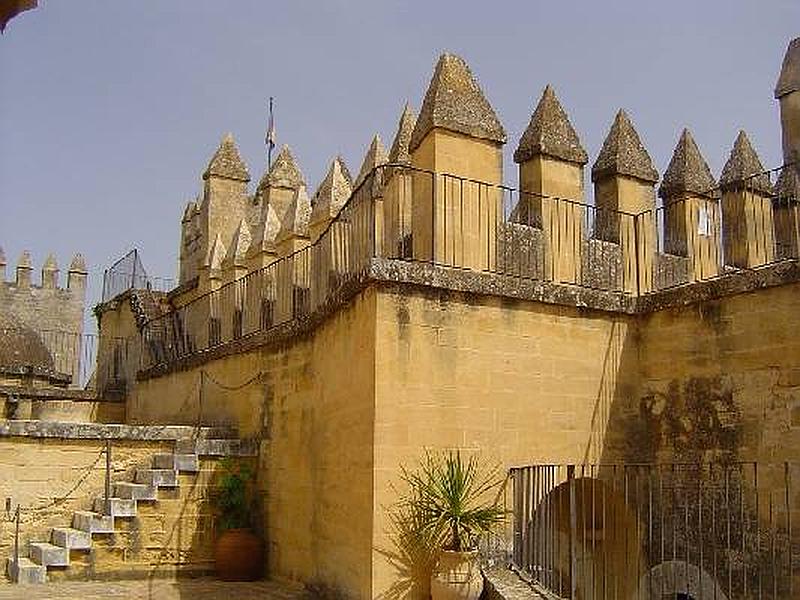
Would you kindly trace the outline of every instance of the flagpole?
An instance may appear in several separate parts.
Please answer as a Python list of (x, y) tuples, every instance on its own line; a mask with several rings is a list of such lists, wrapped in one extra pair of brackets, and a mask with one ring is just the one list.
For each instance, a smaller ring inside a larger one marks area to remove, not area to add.
[(271, 169), (272, 161), (272, 152), (274, 145), (274, 132), (273, 109), (273, 97), (269, 97), (269, 129), (267, 135), (268, 163), (268, 170)]

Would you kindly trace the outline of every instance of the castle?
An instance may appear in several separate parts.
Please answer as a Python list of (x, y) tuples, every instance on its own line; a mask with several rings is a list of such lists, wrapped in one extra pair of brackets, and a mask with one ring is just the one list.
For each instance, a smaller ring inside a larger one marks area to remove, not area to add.
[[(401, 466), (412, 464), (426, 448), (470, 448), (506, 468), (537, 463), (583, 465), (659, 463), (732, 464), (749, 461), (769, 465), (756, 488), (770, 499), (753, 507), (753, 524), (800, 517), (800, 503), (786, 482), (800, 478), (800, 296), (800, 213), (800, 37), (789, 44), (775, 91), (781, 113), (784, 165), (766, 170), (744, 131), (738, 133), (719, 179), (714, 177), (690, 131), (681, 131), (672, 158), (660, 176), (626, 111), (619, 110), (590, 172), (595, 203), (587, 204), (584, 177), (589, 158), (553, 87), (545, 87), (513, 155), (518, 168), (518, 190), (503, 185), (504, 127), (463, 58), (448, 53), (440, 56), (418, 115), (406, 104), (388, 152), (375, 135), (354, 180), (342, 158), (334, 157), (323, 180), (311, 194), (297, 160), (286, 145), (251, 193), (249, 172), (231, 135), (225, 135), (202, 175), (203, 195), (187, 205), (181, 221), (179, 285), (162, 297), (134, 290), (97, 308), (100, 336), (135, 339), (136, 353), (125, 396), (126, 423), (144, 425), (230, 426), (257, 448), (257, 469), (269, 574), (305, 582), (344, 598), (400, 597), (398, 581), (408, 576), (392, 551), (390, 507)], [(788, 576), (780, 585), (798, 586), (797, 527), (786, 533)], [(693, 569), (713, 586), (715, 573), (701, 557)], [(591, 543), (611, 540), (605, 520)], [(626, 590), (640, 589), (637, 577), (627, 577)], [(674, 580), (670, 594), (690, 594)], [(728, 574), (737, 559), (728, 553)], [(633, 543), (641, 542), (638, 519)]]

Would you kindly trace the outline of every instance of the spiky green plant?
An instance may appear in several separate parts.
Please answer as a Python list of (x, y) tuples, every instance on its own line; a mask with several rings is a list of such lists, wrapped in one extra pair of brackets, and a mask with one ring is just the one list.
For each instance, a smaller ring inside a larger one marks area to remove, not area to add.
[(217, 484), (217, 488), (212, 497), (213, 502), (219, 514), (220, 526), (222, 530), (246, 528), (251, 525), (250, 483), (253, 477), (253, 471), (247, 464), (231, 459), (224, 459), (220, 465), (220, 473)]
[(402, 478), (409, 486), (410, 492), (402, 499), (415, 519), (415, 527), (422, 539), (435, 540), (439, 548), (460, 552), (475, 549), (479, 536), (493, 532), (504, 520), (508, 511), (500, 504), (499, 491), (503, 483), (498, 467), (483, 470), (476, 454), (463, 459), (460, 450), (443, 452), (427, 452), (414, 472), (401, 467)]

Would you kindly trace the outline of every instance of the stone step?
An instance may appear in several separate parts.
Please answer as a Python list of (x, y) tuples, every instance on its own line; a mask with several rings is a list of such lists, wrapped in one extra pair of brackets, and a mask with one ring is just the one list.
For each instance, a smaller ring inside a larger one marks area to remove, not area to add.
[(54, 545), (70, 549), (79, 550), (87, 550), (91, 548), (92, 544), (91, 534), (85, 531), (68, 527), (61, 528), (53, 528), (51, 534), (51, 540)]
[(258, 450), (257, 445), (254, 441), (249, 440), (229, 439), (185, 439), (176, 441), (176, 453), (196, 454), (202, 456), (255, 456)]
[(186, 454), (155, 454), (153, 460), (153, 467), (156, 469), (168, 469), (181, 472), (199, 472), (199, 460), (197, 455), (192, 453)]
[[(133, 517), (137, 516), (136, 500), (128, 498), (113, 497), (109, 498), (110, 508), (110, 514), (114, 517)], [(93, 508), (97, 513), (106, 514), (105, 501), (105, 497), (99, 497), (94, 500)]]
[(35, 563), (27, 557), (20, 557), (18, 567), (14, 562), (13, 557), (8, 557), (6, 566), (8, 575), (12, 582), (20, 584), (42, 584), (46, 582), (47, 578), (47, 572), (46, 567)]
[(46, 567), (51, 566), (69, 566), (69, 549), (64, 547), (54, 545), (47, 542), (31, 542), (29, 545), (29, 556), (34, 562)]
[(91, 534), (98, 533), (114, 533), (114, 521), (113, 516), (104, 515), (89, 511), (75, 511), (73, 514), (73, 527)]
[(135, 483), (143, 484), (154, 487), (174, 487), (178, 486), (178, 475), (177, 471), (168, 469), (140, 469), (136, 471)]
[(124, 482), (114, 483), (114, 496), (120, 498), (138, 500), (157, 500), (157, 491), (155, 487), (143, 484)]

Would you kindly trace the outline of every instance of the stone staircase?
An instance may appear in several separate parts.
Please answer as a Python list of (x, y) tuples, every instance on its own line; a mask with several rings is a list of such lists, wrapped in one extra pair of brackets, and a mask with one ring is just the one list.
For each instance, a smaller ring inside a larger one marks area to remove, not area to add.
[(160, 488), (177, 489), (179, 485), (179, 473), (196, 474), (200, 469), (200, 457), (243, 456), (252, 456), (254, 451), (248, 443), (235, 439), (187, 439), (176, 441), (173, 453), (153, 455), (150, 467), (137, 469), (133, 481), (113, 483), (107, 511), (104, 496), (94, 498), (92, 510), (77, 510), (73, 512), (71, 527), (52, 527), (49, 541), (28, 542), (26, 557), (24, 547), (20, 549), (19, 565), (15, 565), (13, 557), (7, 558), (7, 573), (12, 582), (23, 584), (45, 583), (48, 579), (47, 570), (52, 567), (62, 569), (70, 567), (70, 553), (74, 551), (89, 552), (92, 548), (94, 535), (113, 534), (118, 532), (118, 520), (130, 520), (136, 517), (139, 503), (157, 503)]

